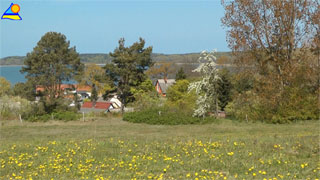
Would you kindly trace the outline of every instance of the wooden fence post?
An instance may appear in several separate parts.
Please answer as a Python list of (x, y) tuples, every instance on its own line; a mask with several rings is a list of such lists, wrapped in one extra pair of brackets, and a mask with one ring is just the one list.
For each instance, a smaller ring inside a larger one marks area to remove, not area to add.
[(20, 115), (19, 113), (19, 119), (22, 124), (22, 122), (21, 113)]

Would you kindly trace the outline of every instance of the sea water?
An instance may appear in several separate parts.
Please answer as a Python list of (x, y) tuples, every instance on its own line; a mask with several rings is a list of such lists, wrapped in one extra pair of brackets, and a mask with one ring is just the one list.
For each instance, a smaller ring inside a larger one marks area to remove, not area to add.
[[(26, 73), (22, 74), (20, 71), (22, 67), (23, 66), (19, 65), (15, 66), (0, 66), (0, 76), (3, 77), (10, 82), (12, 86), (20, 82), (25, 82), (27, 81), (26, 77), (25, 79)], [(73, 84), (78, 82), (72, 80), (67, 82), (62, 82), (68, 84)]]
[(3, 77), (11, 83), (11, 85), (15, 85), (17, 83), (22, 82), (26, 82), (25, 76), (26, 74), (19, 73), (22, 67), (23, 66), (0, 66), (0, 76)]

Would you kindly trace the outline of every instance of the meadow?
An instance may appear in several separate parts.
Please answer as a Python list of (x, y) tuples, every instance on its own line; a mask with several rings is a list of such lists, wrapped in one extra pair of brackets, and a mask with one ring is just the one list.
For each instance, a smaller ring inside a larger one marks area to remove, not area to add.
[(196, 125), (180, 125), (172, 126), (158, 125), (136, 124), (125, 122), (118, 118), (96, 118), (87, 122), (76, 121), (70, 122), (51, 121), (44, 123), (31, 123), (1, 120), (0, 126), (0, 179), (109, 179), (268, 179), (318, 179), (320, 170), (319, 150), (319, 121), (307, 121), (281, 125), (258, 123), (250, 123), (227, 120), (220, 120), (212, 124)]

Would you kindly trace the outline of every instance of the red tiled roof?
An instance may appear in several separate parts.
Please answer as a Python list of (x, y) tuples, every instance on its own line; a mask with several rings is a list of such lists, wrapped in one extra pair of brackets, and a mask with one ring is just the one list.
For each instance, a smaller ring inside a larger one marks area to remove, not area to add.
[(95, 108), (98, 109), (108, 109), (110, 107), (111, 103), (105, 102), (96, 102)]
[(82, 108), (92, 108), (92, 102), (84, 102), (82, 106)]
[[(107, 102), (96, 102), (95, 107), (93, 108), (98, 109), (109, 109), (109, 108), (111, 105), (111, 103)], [(82, 108), (92, 108), (93, 104), (92, 102), (84, 102), (82, 106)]]

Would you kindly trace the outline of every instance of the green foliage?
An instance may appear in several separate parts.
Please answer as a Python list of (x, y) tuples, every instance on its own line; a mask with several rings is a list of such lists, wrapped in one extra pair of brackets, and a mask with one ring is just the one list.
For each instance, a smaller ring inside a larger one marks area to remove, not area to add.
[(0, 76), (0, 88), (1, 86), (0, 91), (0, 96), (8, 95), (10, 92), (11, 85), (9, 81), (8, 81), (3, 77)]
[(177, 73), (176, 76), (176, 80), (179, 80), (186, 79), (186, 75), (182, 67), (181, 67)]
[(15, 96), (19, 96), (23, 98), (27, 99), (31, 101), (34, 101), (36, 96), (35, 87), (30, 81), (25, 82), (27, 83), (21, 83), (21, 82), (14, 85), (14, 86), (12, 90), (13, 95)]
[(87, 66), (86, 64), (84, 71), (81, 75), (77, 77), (77, 81), (82, 85), (87, 85), (93, 87), (93, 85), (94, 85), (99, 95), (105, 92), (106, 91), (105, 86), (109, 85), (109, 80), (107, 76), (106, 78), (105, 71), (101, 66), (94, 64), (88, 64)]
[(45, 122), (51, 120), (68, 121), (70, 121), (79, 120), (81, 116), (82, 115), (71, 111), (59, 111), (50, 114), (34, 115), (28, 116), (26, 117), (26, 121), (33, 122)]
[(52, 104), (48, 102), (42, 101), (35, 103), (31, 103), (22, 107), (20, 111), (22, 118), (23, 119), (27, 121), (34, 122), (40, 121), (44, 122), (50, 120), (60, 120), (64, 121), (79, 120), (79, 115), (75, 112), (77, 112), (76, 108), (73, 108), (68, 106), (69, 102), (68, 102), (64, 99), (56, 99), (53, 104)]
[(37, 103), (33, 103), (24, 108), (24, 110), (22, 112), (22, 119), (24, 119), (28, 121), (37, 121), (37, 117), (38, 117), (42, 116), (46, 114), (45, 107), (44, 103), (43, 102), (39, 102)]
[(167, 96), (168, 100), (169, 100), (174, 102), (185, 99), (183, 98), (188, 95), (188, 91), (189, 81), (187, 80), (179, 80), (173, 85), (168, 88), (167, 92)]
[(151, 108), (140, 111), (133, 112), (129, 112), (125, 114), (124, 113), (123, 120), (126, 121), (136, 123), (142, 123), (158, 125), (170, 125), (189, 124), (202, 124), (209, 123), (217, 121), (217, 119), (210, 117), (203, 118), (193, 117), (189, 115), (184, 114), (184, 112), (179, 111), (179, 109), (172, 108), (166, 107), (160, 107), (156, 108)]
[(19, 115), (23, 113), (29, 105), (30, 103), (29, 101), (25, 99), (20, 97), (16, 97), (10, 96), (5, 95), (5, 96), (0, 97), (0, 119), (17, 119)]
[(245, 72), (241, 72), (233, 76), (233, 84), (232, 82), (235, 91), (238, 93), (240, 93), (253, 89), (255, 81), (254, 77), (255, 76), (250, 73)]
[(132, 94), (142, 93), (155, 91), (155, 87), (153, 85), (151, 80), (149, 79), (144, 80), (146, 81), (141, 82), (141, 84), (139, 86), (133, 87), (131, 89)]
[(26, 78), (34, 84), (43, 86), (45, 89), (45, 95), (51, 100), (61, 97), (61, 89), (59, 88), (63, 81), (67, 81), (82, 73), (83, 69), (83, 65), (80, 61), (79, 55), (76, 51), (75, 47), (70, 48), (70, 42), (66, 41), (66, 36), (60, 33), (54, 32), (48, 32), (43, 36), (34, 48), (32, 52), (28, 53), (21, 71), (27, 73)]
[(296, 87), (294, 88), (290, 88), (286, 89), (286, 93), (281, 97), (282, 101), (279, 105), (278, 110), (277, 108), (277, 113), (275, 113), (271, 120), (274, 123), (280, 123), (296, 121), (301, 120), (311, 120), (318, 119), (319, 111), (319, 110), (316, 104), (317, 104), (317, 97), (312, 94), (304, 92), (302, 92), (300, 88)]
[(182, 111), (191, 116), (194, 108), (195, 108), (196, 100), (197, 99), (196, 95), (194, 91), (188, 92), (189, 82), (188, 80), (179, 80), (173, 85), (168, 88), (167, 93), (167, 100), (166, 104), (171, 107), (174, 107), (179, 109), (179, 111)]
[(74, 99), (75, 107), (78, 111), (79, 110), (81, 109), (80, 98), (76, 92), (74, 95), (73, 101)]
[(146, 79), (148, 80), (143, 81), (139, 86), (131, 88), (131, 93), (132, 93), (135, 100), (134, 101), (132, 104), (135, 110), (142, 110), (148, 108), (150, 108), (156, 106), (160, 104), (160, 100), (156, 91), (150, 79)]
[(219, 70), (220, 81), (218, 81), (218, 104), (221, 110), (224, 111), (224, 109), (231, 100), (231, 94), (232, 86), (230, 78), (232, 78), (229, 76), (231, 76), (228, 70), (224, 68), (224, 69)]
[(231, 104), (227, 106), (227, 111), (228, 115), (232, 116), (240, 120), (245, 120), (254, 122), (259, 121), (270, 123), (286, 123), (295, 121), (306, 120), (313, 120), (318, 118), (318, 107), (314, 104), (317, 104), (317, 97), (309, 93), (305, 93), (298, 88), (286, 88), (284, 93), (277, 97), (280, 103), (275, 103), (274, 99), (264, 97), (258, 94), (253, 91), (247, 91), (235, 97), (235, 98)]
[(54, 120), (70, 121), (79, 120), (81, 116), (82, 115), (72, 111), (57, 111), (59, 112), (52, 113), (52, 116)]
[(69, 104), (72, 102), (68, 99), (62, 98), (56, 98), (51, 100), (43, 98), (41, 98), (40, 102), (43, 103), (45, 110), (46, 113), (51, 113), (56, 111), (60, 111), (71, 110), (71, 107), (70, 109)]
[(91, 100), (87, 98), (83, 99), (83, 102), (90, 102)]
[(98, 99), (98, 95), (95, 85), (93, 85), (90, 99), (91, 99), (92, 102), (96, 102)]
[(113, 82), (114, 87), (117, 87), (117, 93), (119, 98), (120, 98), (123, 105), (122, 108), (122, 112), (124, 112), (124, 107), (127, 103), (133, 100), (131, 91), (131, 87), (137, 86), (146, 79), (146, 75), (143, 73), (153, 64), (151, 59), (152, 47), (144, 48), (145, 42), (141, 37), (139, 41), (135, 43), (129, 47), (125, 47), (125, 41), (123, 38), (119, 40), (119, 47), (116, 48), (113, 53), (110, 53), (110, 55), (113, 59), (111, 64), (107, 64), (105, 67), (108, 76)]

